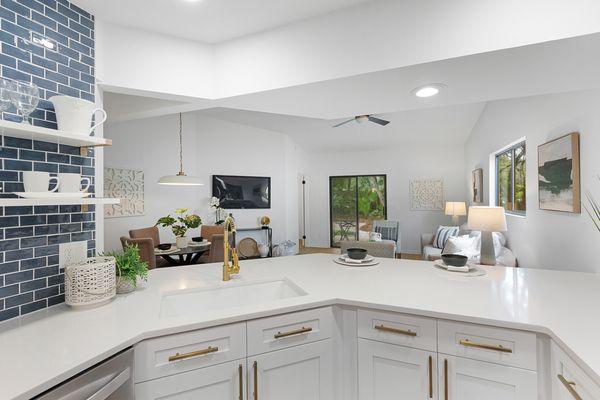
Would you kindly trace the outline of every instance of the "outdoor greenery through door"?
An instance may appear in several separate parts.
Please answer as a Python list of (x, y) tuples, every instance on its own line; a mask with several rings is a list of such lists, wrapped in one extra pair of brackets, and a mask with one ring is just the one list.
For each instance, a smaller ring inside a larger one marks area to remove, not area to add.
[(338, 247), (341, 240), (368, 240), (374, 220), (386, 219), (387, 215), (386, 198), (386, 175), (363, 175), (359, 176), (336, 176), (330, 177), (330, 242), (332, 247)]

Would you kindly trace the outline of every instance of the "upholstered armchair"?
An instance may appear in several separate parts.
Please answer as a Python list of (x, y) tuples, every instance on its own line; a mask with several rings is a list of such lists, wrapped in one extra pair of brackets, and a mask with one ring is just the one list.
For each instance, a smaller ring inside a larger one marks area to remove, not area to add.
[(210, 242), (211, 242), (210, 249), (207, 253), (203, 254), (200, 259), (202, 263), (207, 263), (220, 262), (224, 261), (223, 245), (224, 241), (224, 233), (218, 234), (216, 233), (212, 235)]
[(134, 229), (129, 231), (129, 235), (131, 239), (137, 239), (148, 238), (152, 239), (154, 247), (160, 244), (159, 232), (158, 227), (155, 226), (151, 227), (138, 229)]
[(124, 236), (120, 238), (123, 249), (125, 249), (127, 245), (134, 245), (138, 247), (140, 255), (140, 258), (148, 264), (148, 270), (153, 269), (157, 267), (157, 259), (154, 250), (154, 244), (152, 238), (146, 238), (136, 239)]

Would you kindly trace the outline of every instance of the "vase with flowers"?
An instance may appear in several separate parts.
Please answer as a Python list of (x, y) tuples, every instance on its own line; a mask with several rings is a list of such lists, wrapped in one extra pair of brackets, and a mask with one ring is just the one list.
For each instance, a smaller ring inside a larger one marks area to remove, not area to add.
[(221, 207), (219, 198), (215, 197), (211, 197), (209, 205), (210, 209), (214, 211), (215, 213), (215, 225), (220, 225), (224, 223), (224, 220), (226, 216), (226, 211)]
[(180, 208), (175, 210), (176, 217), (169, 215), (159, 218), (155, 225), (165, 227), (170, 227), (176, 238), (176, 246), (179, 248), (185, 248), (188, 244), (188, 240), (185, 236), (188, 230), (198, 228), (202, 222), (201, 218), (195, 214), (188, 214), (188, 208)]

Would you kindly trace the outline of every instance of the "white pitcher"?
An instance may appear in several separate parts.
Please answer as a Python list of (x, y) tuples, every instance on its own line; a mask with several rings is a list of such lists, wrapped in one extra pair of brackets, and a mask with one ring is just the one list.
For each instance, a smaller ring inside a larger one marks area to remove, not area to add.
[[(95, 104), (89, 101), (69, 96), (60, 95), (54, 96), (49, 99), (54, 105), (59, 130), (70, 133), (88, 136), (99, 126), (105, 122), (107, 118), (107, 112), (101, 108), (97, 108)], [(92, 127), (92, 117), (98, 112), (102, 113), (101, 117)]]

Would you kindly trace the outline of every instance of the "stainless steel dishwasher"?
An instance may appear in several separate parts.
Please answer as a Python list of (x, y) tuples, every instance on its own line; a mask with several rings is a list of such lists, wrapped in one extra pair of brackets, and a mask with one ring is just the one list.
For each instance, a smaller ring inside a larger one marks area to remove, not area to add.
[(133, 349), (130, 348), (94, 366), (35, 398), (37, 400), (133, 400), (134, 396), (133, 371)]

